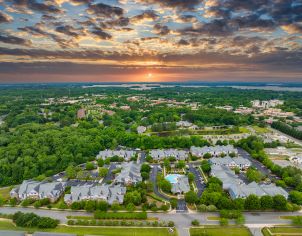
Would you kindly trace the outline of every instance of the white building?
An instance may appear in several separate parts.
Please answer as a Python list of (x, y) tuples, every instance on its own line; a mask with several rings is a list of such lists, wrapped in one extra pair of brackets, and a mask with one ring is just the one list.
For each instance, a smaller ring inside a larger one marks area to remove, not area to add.
[(186, 160), (188, 157), (189, 152), (184, 150), (172, 149), (154, 149), (149, 152), (151, 153), (149, 153), (153, 160), (159, 161), (164, 159), (166, 158), (173, 157), (177, 160)]
[(225, 155), (229, 155), (233, 152), (236, 156), (238, 153), (237, 149), (233, 148), (235, 147), (231, 145), (227, 145), (225, 146), (213, 146), (207, 147), (209, 146), (202, 147), (198, 147), (192, 146), (190, 149), (190, 151), (193, 156), (202, 157), (207, 153), (211, 154), (211, 156), (216, 157), (217, 157), (223, 154)]
[(104, 160), (108, 158), (110, 158), (116, 156), (123, 158), (127, 161), (131, 161), (129, 160), (136, 155), (136, 152), (133, 150), (113, 150), (105, 149), (107, 150), (100, 151), (96, 158), (98, 159), (100, 158)]

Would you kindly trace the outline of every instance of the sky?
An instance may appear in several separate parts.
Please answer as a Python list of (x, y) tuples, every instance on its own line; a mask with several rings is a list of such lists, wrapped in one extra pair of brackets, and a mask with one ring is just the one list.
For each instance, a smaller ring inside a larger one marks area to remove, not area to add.
[(49, 82), (157, 82), (192, 81), (255, 81), (302, 82), (302, 0), (45, 0), (0, 0), (0, 83)]

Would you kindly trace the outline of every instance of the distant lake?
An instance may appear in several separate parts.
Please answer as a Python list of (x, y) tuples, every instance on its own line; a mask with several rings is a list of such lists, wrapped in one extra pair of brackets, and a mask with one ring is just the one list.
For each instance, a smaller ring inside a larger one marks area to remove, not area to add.
[[(289, 91), (298, 92), (302, 92), (302, 88), (300, 87), (287, 87), (271, 86), (231, 86), (229, 87), (240, 89), (259, 89), (264, 90), (281, 91)], [(226, 87), (228, 87), (227, 85)]]

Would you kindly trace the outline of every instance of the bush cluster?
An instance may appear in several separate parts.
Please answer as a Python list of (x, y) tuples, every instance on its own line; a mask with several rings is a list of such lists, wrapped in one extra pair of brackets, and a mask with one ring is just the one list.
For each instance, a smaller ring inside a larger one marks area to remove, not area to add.
[(13, 221), (17, 226), (22, 227), (28, 227), (33, 228), (31, 227), (44, 228), (56, 228), (59, 222), (58, 220), (53, 219), (49, 217), (41, 217), (33, 213), (28, 213), (16, 212), (13, 216)]
[(130, 226), (153, 227), (174, 227), (174, 225), (175, 225), (173, 221), (166, 222), (162, 221), (150, 221), (124, 220), (68, 220), (68, 225), (75, 225), (94, 226)]
[(134, 212), (130, 213), (124, 212), (108, 212), (96, 211), (94, 215), (95, 219), (132, 219), (143, 220), (147, 219), (147, 213), (145, 212)]

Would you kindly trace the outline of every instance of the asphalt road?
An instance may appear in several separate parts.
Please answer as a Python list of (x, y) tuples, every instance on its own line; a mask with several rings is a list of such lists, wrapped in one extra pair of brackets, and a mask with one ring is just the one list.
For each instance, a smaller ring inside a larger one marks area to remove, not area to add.
[(189, 166), (189, 171), (194, 174), (195, 178), (195, 183), (198, 190), (197, 195), (200, 197), (206, 186), (204, 182), (203, 182), (204, 180), (199, 170), (194, 167), (193, 164), (190, 163)]
[(177, 213), (183, 213), (188, 211), (188, 209), (186, 203), (184, 199), (178, 199), (177, 203), (176, 212)]
[(170, 200), (167, 196), (162, 194), (162, 193), (159, 192), (156, 179), (158, 173), (160, 172), (159, 167), (158, 165), (152, 165), (153, 167), (150, 174), (150, 180), (153, 184), (153, 190), (156, 195), (166, 200), (166, 201), (170, 201)]
[[(197, 219), (201, 225), (217, 225), (220, 223), (217, 221), (211, 221), (207, 219), (210, 216), (219, 216), (219, 213), (180, 213), (171, 212), (167, 213), (148, 213), (148, 217), (155, 217), (163, 221), (173, 221), (175, 225), (178, 230), (180, 236), (189, 236), (189, 229), (191, 225), (192, 220)], [(289, 220), (280, 219), (279, 216), (288, 216), (290, 215), (295, 216), (297, 215), (302, 216), (302, 212), (297, 212), (293, 213), (289, 212), (263, 212), (255, 213), (248, 212), (244, 213), (246, 224), (249, 228), (258, 229), (266, 226), (279, 225), (289, 224), (292, 222)], [(18, 211), (25, 212), (33, 212), (41, 216), (46, 216), (54, 218), (60, 220), (61, 223), (66, 223), (67, 219), (66, 217), (70, 215), (77, 216), (92, 216), (92, 214), (86, 212), (64, 211), (59, 211), (43, 209), (39, 209), (16, 207), (0, 207), (0, 212), (4, 214), (12, 214)]]
[(116, 169), (117, 164), (115, 163), (110, 163), (110, 166), (108, 170), (108, 173), (105, 177), (102, 182), (102, 184), (108, 182), (106, 181), (110, 181), (114, 179), (114, 176), (112, 172), (115, 168)]
[(139, 159), (140, 160), (138, 160), (140, 164), (142, 164), (146, 162), (145, 160), (146, 158), (146, 152), (142, 151), (141, 152), (140, 151), (138, 155)]
[(267, 176), (271, 181), (276, 179), (276, 176), (272, 175), (270, 171), (270, 170), (267, 169), (262, 163), (255, 159), (251, 157), (249, 153), (248, 153), (244, 150), (240, 148), (236, 148), (238, 149), (238, 154), (242, 156), (242, 157), (247, 159), (251, 162), (253, 167), (254, 167), (262, 173), (262, 174)]

